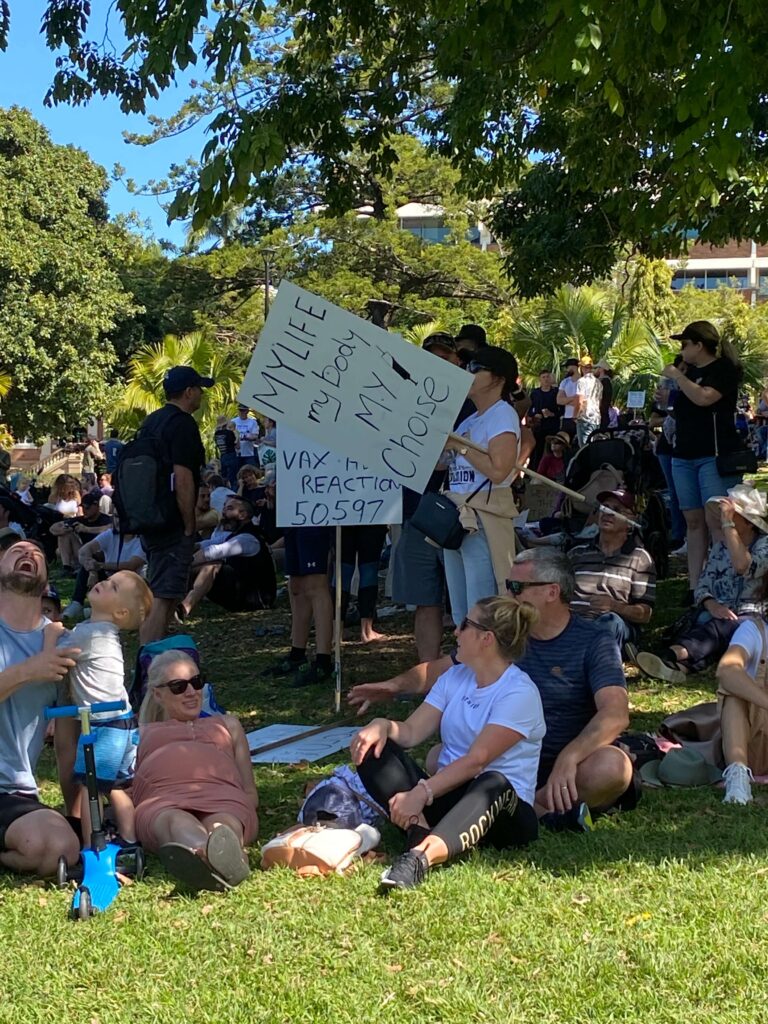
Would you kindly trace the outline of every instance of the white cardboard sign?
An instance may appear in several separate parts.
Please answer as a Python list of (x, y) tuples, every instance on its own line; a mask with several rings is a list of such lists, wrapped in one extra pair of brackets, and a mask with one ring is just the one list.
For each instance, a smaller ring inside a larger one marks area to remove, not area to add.
[(629, 391), (627, 394), (627, 409), (642, 409), (645, 407), (646, 397), (646, 390), (639, 390), (637, 391)]
[(370, 525), (400, 523), (402, 519), (402, 489), (394, 479), (375, 474), (355, 460), (339, 456), (282, 423), (278, 426), (277, 471), (277, 525), (281, 527)]
[(471, 375), (386, 331), (284, 280), (274, 300), (238, 395), (239, 401), (311, 437), (314, 442), (420, 492), (425, 489), (471, 384)]
[[(303, 762), (313, 762), (348, 748), (351, 739), (359, 730), (359, 726), (345, 727), (341, 726), (304, 739), (298, 738), (277, 748), (250, 757), (253, 764), (295, 764)], [(247, 733), (246, 737), (251, 751), (272, 742), (298, 735), (303, 731), (311, 731), (316, 727), (310, 726), (275, 724)]]

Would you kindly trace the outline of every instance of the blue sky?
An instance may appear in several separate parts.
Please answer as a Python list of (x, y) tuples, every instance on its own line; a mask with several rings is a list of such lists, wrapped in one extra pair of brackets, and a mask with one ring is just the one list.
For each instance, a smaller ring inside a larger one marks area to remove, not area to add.
[[(127, 144), (123, 138), (123, 131), (146, 132), (150, 129), (144, 116), (123, 114), (116, 99), (96, 97), (89, 105), (78, 107), (63, 105), (51, 108), (44, 107), (43, 100), (54, 74), (56, 54), (48, 50), (40, 33), (40, 20), (45, 7), (44, 0), (12, 0), (10, 37), (7, 52), (0, 52), (0, 107), (25, 106), (50, 132), (53, 141), (59, 144), (72, 144), (83, 149), (111, 175), (115, 162), (125, 167), (127, 177), (140, 183), (165, 177), (171, 164), (184, 162), (188, 156), (198, 157), (205, 139), (202, 129), (146, 147)], [(181, 243), (185, 229), (177, 222), (167, 227), (165, 214), (156, 198), (131, 195), (120, 182), (112, 184), (108, 196), (111, 214), (136, 210), (142, 219), (150, 221), (156, 237)], [(192, 78), (203, 78), (204, 68), (200, 66), (179, 78), (178, 83), (162, 93), (159, 101), (147, 106), (148, 112), (163, 117), (175, 112), (189, 93), (188, 83)], [(109, 6), (108, 0), (93, 0), (90, 37), (100, 39), (103, 32), (104, 17)], [(118, 19), (113, 16), (110, 22), (110, 36), (119, 48), (122, 42)]]

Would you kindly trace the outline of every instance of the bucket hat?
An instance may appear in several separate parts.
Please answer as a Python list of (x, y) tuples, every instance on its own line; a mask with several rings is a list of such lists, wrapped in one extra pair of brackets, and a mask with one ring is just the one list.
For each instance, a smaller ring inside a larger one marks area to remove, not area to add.
[(672, 787), (691, 788), (707, 786), (721, 780), (722, 772), (714, 766), (708, 763), (698, 751), (686, 747), (671, 749), (662, 760), (649, 762), (640, 768), (641, 779), (650, 786), (659, 787), (667, 786)]

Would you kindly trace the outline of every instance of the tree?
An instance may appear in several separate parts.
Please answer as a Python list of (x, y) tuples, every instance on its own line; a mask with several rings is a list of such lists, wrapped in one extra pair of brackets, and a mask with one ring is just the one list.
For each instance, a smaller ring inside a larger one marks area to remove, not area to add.
[[(305, 5), (257, 0), (217, 3), (202, 33), (208, 5), (198, 0), (115, 0), (128, 45), (122, 55), (92, 38), (110, 38), (101, 26), (89, 26), (90, 4), (82, 0), (48, 0), (42, 22), (49, 47), (64, 48), (49, 96), (50, 102), (85, 102), (96, 92), (118, 94), (124, 110), (144, 110), (145, 99), (171, 84), (175, 70), (200, 62), (211, 70), (215, 91), (189, 115), (207, 120), (212, 134), (188, 183), (180, 187), (171, 214), (192, 217), (196, 229), (233, 202), (244, 202), (299, 156), (323, 182), (324, 199), (337, 213), (355, 207), (371, 193), (371, 180), (391, 174), (398, 158), (392, 142), (401, 134), (416, 134), (447, 155), (475, 194), (499, 199), (494, 229), (505, 242), (507, 267), (523, 296), (607, 276), (619, 255), (633, 248), (650, 258), (683, 253), (688, 231), (711, 243), (746, 237), (768, 242), (763, 200), (768, 161), (764, 138), (768, 116), (765, 53), (768, 36), (768, 7), (743, 0), (641, 0), (637, 2), (550, 0), (547, 4), (457, 0), (309, 0)], [(7, 36), (9, 3), (2, 3), (0, 47)]]
[(13, 369), (13, 387), (3, 405), (4, 416), (16, 437), (64, 432), (102, 412), (108, 404), (109, 386), (116, 360), (114, 349), (106, 337), (119, 322), (136, 312), (130, 297), (121, 286), (116, 269), (125, 250), (124, 234), (108, 222), (104, 198), (107, 186), (106, 173), (79, 150), (52, 144), (46, 130), (24, 110), (0, 111), (0, 351), (4, 365)]
[(125, 433), (135, 431), (146, 416), (165, 404), (162, 383), (166, 371), (176, 365), (193, 366), (201, 375), (214, 377), (214, 387), (204, 389), (201, 407), (195, 415), (208, 453), (213, 454), (213, 433), (217, 416), (223, 413), (234, 414), (237, 394), (246, 367), (238, 362), (209, 335), (202, 332), (194, 332), (183, 337), (168, 336), (159, 344), (143, 346), (130, 359), (127, 379), (124, 391), (111, 416), (112, 422)]

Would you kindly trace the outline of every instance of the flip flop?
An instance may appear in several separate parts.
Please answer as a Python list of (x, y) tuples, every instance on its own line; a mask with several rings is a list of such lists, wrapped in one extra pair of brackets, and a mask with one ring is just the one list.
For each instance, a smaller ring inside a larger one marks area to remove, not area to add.
[(250, 874), (250, 868), (247, 857), (243, 850), (239, 840), (233, 830), (226, 825), (217, 825), (209, 835), (206, 851), (206, 858), (217, 875), (224, 879), (229, 886), (236, 886)]
[(224, 892), (232, 887), (213, 870), (211, 866), (192, 848), (178, 843), (167, 843), (159, 848), (158, 855), (165, 869), (173, 878), (194, 891), (207, 891)]

